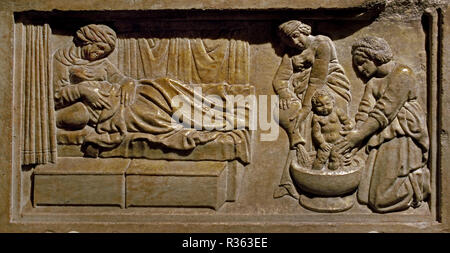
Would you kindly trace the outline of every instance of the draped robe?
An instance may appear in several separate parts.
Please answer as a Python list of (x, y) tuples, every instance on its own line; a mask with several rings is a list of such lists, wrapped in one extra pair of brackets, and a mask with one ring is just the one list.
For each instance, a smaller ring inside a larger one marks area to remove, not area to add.
[[(247, 113), (241, 117), (237, 117), (237, 112), (242, 109), (247, 110), (248, 108), (238, 103), (230, 110), (224, 106), (227, 102), (227, 84), (214, 84), (210, 85), (216, 92), (215, 99), (196, 93), (192, 86), (177, 81), (169, 78), (159, 78), (154, 80), (144, 79), (137, 81), (125, 76), (106, 58), (94, 61), (82, 60), (80, 49), (73, 45), (56, 51), (54, 64), (55, 106), (57, 111), (69, 107), (75, 107), (80, 110), (85, 110), (89, 118), (88, 124), (95, 129), (84, 140), (84, 144), (91, 143), (99, 147), (110, 149), (116, 147), (124, 140), (124, 136), (130, 133), (140, 133), (139, 138), (164, 147), (181, 150), (193, 149), (196, 145), (207, 143), (214, 140), (227, 132), (232, 132), (240, 135), (238, 128), (244, 129), (248, 126)], [(111, 108), (96, 109), (85, 101), (78, 90), (78, 86), (84, 86), (98, 91), (110, 104)], [(136, 82), (136, 100), (128, 107), (120, 103), (120, 92), (121, 84), (130, 81)], [(214, 115), (212, 121), (207, 124), (194, 117), (195, 113), (199, 115)], [(75, 70), (88, 74), (80, 77)], [(177, 113), (178, 121), (172, 117)], [(176, 100), (183, 103), (173, 103)], [(217, 99), (221, 99), (221, 104)]]

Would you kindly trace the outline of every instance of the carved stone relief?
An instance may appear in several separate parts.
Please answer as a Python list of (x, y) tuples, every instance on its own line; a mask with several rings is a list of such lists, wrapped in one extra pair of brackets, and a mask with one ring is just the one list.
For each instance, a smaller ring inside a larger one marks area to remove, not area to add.
[(316, 231), (332, 231), (322, 225), (329, 220), (351, 222), (350, 215), (363, 224), (377, 224), (385, 230), (391, 229), (384, 222), (433, 224), (442, 217), (444, 182), (440, 151), (443, 146), (440, 137), (442, 106), (442, 63), (438, 55), (443, 51), (439, 6), (405, 14), (394, 3), (369, 4), (322, 10), (300, 7), (250, 10), (240, 13), (229, 10), (114, 10), (33, 11), (21, 10), (12, 12), (11, 58), (12, 130), (12, 151), (16, 159), (10, 174), (11, 220), (16, 222), (133, 223), (146, 223), (150, 231), (161, 230), (158, 224), (217, 224), (205, 231), (221, 231), (223, 224), (230, 231), (246, 232), (245, 226), (269, 227), (274, 231), (309, 231), (301, 226), (305, 222), (318, 223)]
[[(243, 104), (230, 110), (224, 106), (232, 95), (249, 95), (253, 93), (248, 81), (248, 43), (239, 40), (215, 39), (122, 39), (119, 44), (116, 32), (106, 25), (90, 24), (79, 28), (68, 43), (55, 51), (53, 57), (53, 96), (55, 112), (49, 111), (48, 115), (55, 118), (39, 124), (48, 126), (55, 122), (59, 158), (54, 165), (39, 166), (35, 172), (34, 193), (34, 205), (87, 205), (152, 206), (208, 206), (218, 209), (226, 200), (233, 201), (237, 198), (238, 181), (242, 174), (243, 166), (250, 162), (250, 138), (247, 116), (239, 117), (237, 110), (248, 111), (248, 105)], [(83, 190), (88, 182), (111, 189), (105, 198), (89, 201), (90, 190)], [(125, 75), (108, 59), (118, 44), (121, 51), (118, 55), (119, 66), (130, 75)], [(117, 169), (102, 170), (105, 179), (98, 177), (98, 168), (107, 166), (111, 162), (118, 165)], [(79, 169), (70, 169), (65, 163), (75, 163), (82, 165)], [(202, 192), (211, 183), (211, 196)], [(213, 115), (213, 121), (205, 122), (204, 115)], [(70, 196), (66, 192), (71, 192), (78, 187), (78, 195)], [(158, 187), (175, 188), (157, 193)], [(122, 191), (126, 192), (127, 203), (120, 196)], [(84, 179), (79, 175), (83, 173), (92, 176)], [(173, 160), (164, 163), (149, 160)], [(34, 85), (26, 79), (25, 86)], [(117, 183), (104, 181), (118, 179)], [(178, 197), (180, 187), (184, 193)], [(239, 99), (234, 99), (234, 103), (240, 104)], [(204, 178), (209, 178), (210, 183), (204, 182)], [(110, 198), (118, 201), (105, 201)], [(144, 184), (155, 185), (150, 188)], [(181, 163), (176, 160), (188, 160)], [(144, 194), (139, 198), (134, 195)]]
[[(348, 104), (351, 100), (349, 89), (350, 84), (338, 60), (333, 42), (326, 35), (311, 36), (311, 27), (297, 20), (291, 20), (279, 26), (280, 36), (291, 51), (284, 56), (273, 82), (275, 91), (280, 95), (280, 124), (286, 131), (289, 137), (291, 150), (279, 187), (274, 194), (275, 199), (286, 194), (298, 199), (305, 208), (320, 212), (337, 212), (344, 211), (352, 207), (356, 188), (359, 202), (369, 206), (373, 211), (382, 213), (408, 209), (410, 207), (419, 207), (430, 195), (430, 173), (427, 167), (429, 140), (426, 122), (426, 115), (417, 100), (417, 82), (413, 71), (408, 66), (394, 62), (392, 50), (386, 41), (382, 38), (367, 36), (355, 42), (352, 47), (353, 66), (358, 76), (367, 83), (354, 120), (348, 115)], [(367, 162), (356, 154), (361, 149), (365, 149), (368, 154)], [(311, 133), (310, 144), (301, 134)], [(335, 97), (339, 97), (341, 103), (336, 102)]]
[[(280, 197), (287, 194), (299, 199), (301, 204), (309, 209), (328, 212), (343, 211), (352, 207), (353, 201), (351, 194), (358, 184), (360, 165), (354, 162), (351, 154), (345, 157), (336, 150), (335, 146), (347, 132), (352, 131), (353, 123), (348, 114), (348, 104), (351, 100), (350, 83), (337, 57), (335, 46), (331, 39), (322, 35), (312, 36), (310, 26), (294, 19), (279, 25), (279, 33), (281, 40), (287, 47), (286, 52), (278, 69), (273, 82), (274, 89), (280, 97), (280, 124), (286, 131), (289, 137), (291, 150), (281, 182), (281, 188), (276, 190), (274, 197)], [(301, 195), (296, 191), (296, 186), (306, 193)], [(311, 138), (306, 138), (306, 133), (310, 134)], [(308, 194), (317, 195), (309, 198)]]

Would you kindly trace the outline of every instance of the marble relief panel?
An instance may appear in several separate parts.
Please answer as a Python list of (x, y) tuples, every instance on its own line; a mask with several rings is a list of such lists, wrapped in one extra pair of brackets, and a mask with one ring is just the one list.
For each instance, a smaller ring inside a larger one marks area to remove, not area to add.
[(341, 15), (337, 10), (328, 14), (311, 11), (275, 11), (263, 14), (256, 12), (244, 16), (231, 12), (221, 21), (208, 12), (193, 16), (160, 13), (153, 18), (148, 18), (151, 12), (109, 12), (103, 17), (83, 12), (53, 12), (44, 18), (38, 13), (16, 13), (14, 28), (14, 85), (18, 89), (17, 106), (20, 110), (19, 138), (20, 166), (15, 172), (21, 182), (13, 185), (18, 193), (12, 203), (17, 220), (40, 221), (50, 214), (57, 222), (68, 216), (71, 221), (95, 221), (100, 213), (107, 214), (102, 219), (113, 221), (136, 221), (130, 213), (138, 213), (147, 222), (173, 221), (182, 222), (182, 217), (192, 216), (193, 221), (220, 222), (224, 221), (251, 222), (267, 219), (277, 222), (299, 222), (332, 218), (348, 222), (350, 213), (361, 220), (434, 221), (438, 215), (437, 119), (436, 59), (436, 13), (429, 12), (402, 20), (389, 19), (377, 10), (366, 16), (350, 11)]

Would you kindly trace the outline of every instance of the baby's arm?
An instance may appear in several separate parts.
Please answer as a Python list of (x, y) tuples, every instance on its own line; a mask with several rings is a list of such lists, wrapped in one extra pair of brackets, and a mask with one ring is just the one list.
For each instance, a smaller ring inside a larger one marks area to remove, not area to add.
[(341, 124), (343, 124), (343, 129), (344, 131), (348, 131), (352, 130), (354, 126), (352, 121), (347, 115), (344, 111), (339, 108), (336, 108), (336, 113), (338, 117)]
[(312, 136), (319, 146), (319, 148), (325, 150), (325, 151), (329, 151), (331, 149), (331, 145), (327, 143), (326, 142), (322, 134), (321, 125), (320, 125), (318, 117), (315, 115), (314, 115), (312, 120), (313, 122), (312, 132)]

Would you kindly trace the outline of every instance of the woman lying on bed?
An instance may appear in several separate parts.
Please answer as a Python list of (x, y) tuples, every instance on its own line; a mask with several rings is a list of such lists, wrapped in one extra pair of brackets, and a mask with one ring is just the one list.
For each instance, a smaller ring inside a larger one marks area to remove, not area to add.
[[(146, 133), (146, 139), (153, 143), (157, 143), (165, 147), (182, 150), (192, 149), (197, 145), (211, 141), (217, 138), (220, 132), (229, 131), (236, 129), (237, 121), (230, 114), (223, 111), (223, 107), (209, 100), (209, 104), (214, 105), (207, 108), (200, 103), (194, 103), (194, 99), (200, 98), (204, 101), (209, 99), (199, 94), (195, 95), (192, 87), (168, 78), (164, 78), (153, 80), (134, 80), (123, 75), (107, 58), (114, 50), (117, 38), (115, 33), (109, 26), (92, 24), (82, 27), (77, 31), (73, 41), (69, 46), (58, 50), (54, 56), (54, 84), (57, 127), (66, 130), (77, 130), (82, 129), (88, 125), (96, 130), (84, 139), (85, 148), (97, 150), (103, 148), (109, 149), (116, 147), (120, 144), (127, 133)], [(196, 110), (204, 115), (216, 110), (216, 118), (212, 123), (197, 122), (189, 115)], [(176, 112), (183, 124), (175, 123), (173, 117)], [(239, 119), (245, 121), (238, 123), (245, 126), (246, 119)], [(189, 108), (182, 112), (180, 108)], [(176, 100), (184, 103), (173, 103)], [(214, 129), (219, 131), (204, 131)], [(217, 115), (223, 115), (217, 119)]]

